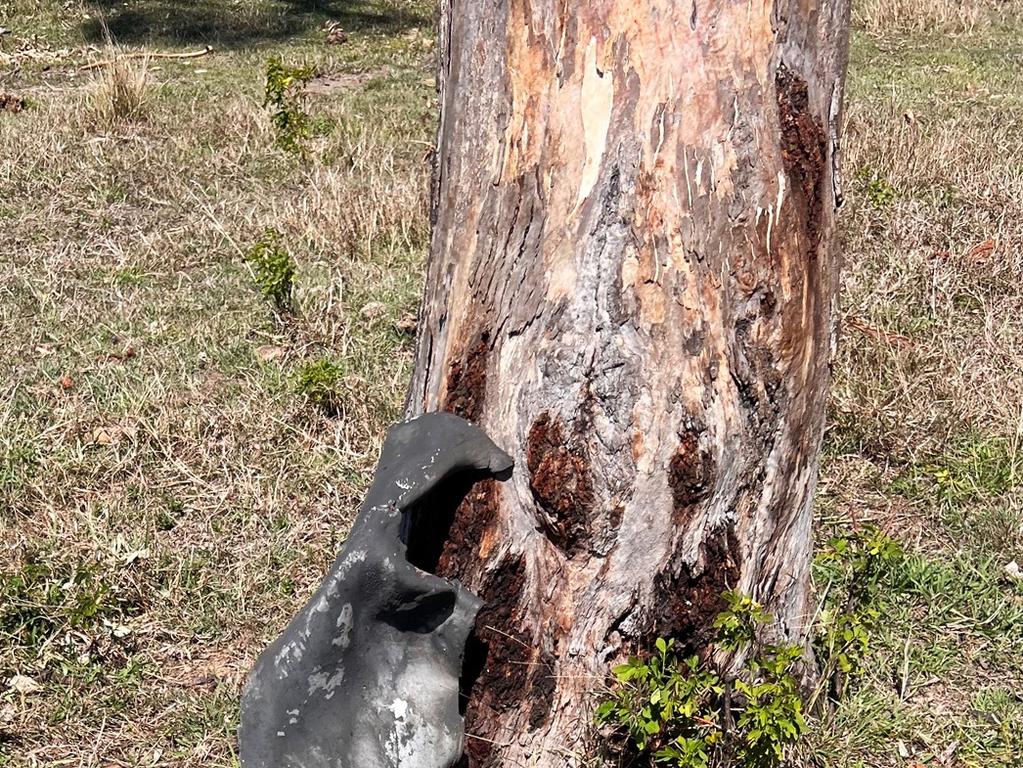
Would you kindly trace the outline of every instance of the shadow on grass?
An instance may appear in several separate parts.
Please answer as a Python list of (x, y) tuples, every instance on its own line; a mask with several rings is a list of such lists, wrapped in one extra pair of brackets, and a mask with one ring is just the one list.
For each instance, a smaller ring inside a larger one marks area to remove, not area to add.
[(206, 44), (229, 48), (261, 45), (303, 35), (331, 20), (337, 22), (347, 31), (395, 34), (409, 27), (427, 24), (430, 20), (418, 3), (405, 0), (245, 0), (89, 0), (88, 4), (94, 16), (85, 23), (83, 33), (89, 42), (104, 43), (108, 34), (116, 44), (138, 44), (158, 42), (167, 44), (198, 45)]

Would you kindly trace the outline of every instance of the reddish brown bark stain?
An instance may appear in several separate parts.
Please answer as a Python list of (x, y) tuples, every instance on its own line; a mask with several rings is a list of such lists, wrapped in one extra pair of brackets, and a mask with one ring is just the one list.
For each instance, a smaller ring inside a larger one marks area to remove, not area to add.
[(484, 330), (479, 335), (477, 341), (469, 346), (462, 359), (453, 361), (450, 366), (447, 379), (447, 394), (443, 409), (452, 412), (470, 421), (477, 422), (482, 413), (485, 402), (490, 333)]
[(472, 568), (477, 565), (477, 550), (486, 530), (496, 518), (498, 509), (498, 486), (496, 480), (488, 478), (476, 483), (457, 507), (439, 558), (436, 570), (436, 574), (449, 578), (457, 578), (471, 587), (476, 580)]
[[(788, 247), (806, 259), (801, 267), (802, 293), (808, 298), (802, 305), (790, 301), (781, 321), (781, 338), (775, 346), (778, 362), (796, 371), (808, 371), (811, 377), (822, 375), (819, 366), (806, 367), (805, 360), (818, 360), (822, 355), (817, 350), (823, 341), (830, 315), (828, 302), (821, 302), (821, 296), (833, 295), (834, 287), (822, 287), (822, 281), (832, 280), (835, 274), (826, 260), (819, 259), (823, 234), (830, 225), (824, 208), (827, 152), (826, 134), (819, 119), (813, 114), (807, 83), (800, 75), (781, 65), (776, 76), (776, 95), (781, 136), (780, 146), (783, 166), (792, 190), (794, 221)], [(800, 381), (789, 387), (789, 394), (805, 402), (805, 392), (825, 385), (823, 380)], [(789, 478), (792, 464), (787, 464), (781, 472)], [(798, 454), (793, 452), (783, 459), (787, 462)], [(784, 234), (780, 230), (778, 243), (784, 243)], [(812, 430), (803, 429), (802, 435), (810, 434)], [(765, 382), (769, 395), (771, 382)]]
[(517, 706), (525, 694), (532, 645), (517, 623), (519, 609), (525, 582), (525, 566), (521, 556), (506, 556), (489, 576), (481, 596), (484, 604), (476, 618), (475, 633), (482, 659), (466, 658), (466, 666), (478, 666), (478, 675), (469, 687), (465, 716), (466, 746), (463, 764), (469, 768), (482, 768), (489, 764), (498, 725), (497, 716)]
[(682, 434), (678, 446), (669, 463), (668, 472), (668, 482), (672, 493), (673, 505), (673, 518), (677, 524), (684, 525), (690, 518), (695, 506), (709, 495), (715, 480), (715, 468), (713, 458), (699, 446), (699, 433), (690, 429)]
[(676, 574), (670, 569), (659, 574), (654, 580), (653, 616), (649, 626), (649, 634), (640, 641), (644, 648), (652, 647), (657, 637), (674, 638), (686, 653), (698, 653), (706, 651), (714, 636), (713, 622), (726, 605), (723, 594), (737, 584), (740, 572), (739, 546), (733, 526), (729, 524), (711, 532), (701, 547), (703, 566), (699, 574), (694, 576), (691, 567), (683, 565)]
[(811, 113), (807, 84), (803, 78), (782, 65), (776, 74), (776, 85), (778, 112), (781, 129), (781, 147), (783, 166), (792, 186), (801, 197), (806, 213), (806, 230), (813, 248), (820, 242), (822, 224), (824, 167), (826, 155), (826, 137), (822, 125)]
[(534, 422), (527, 437), (527, 465), (530, 475), (530, 486), (534, 499), (544, 514), (539, 516), (541, 528), (554, 545), (571, 556), (584, 549), (590, 537), (590, 523), (594, 502), (589, 460), (584, 448), (569, 445), (560, 422), (545, 411)]

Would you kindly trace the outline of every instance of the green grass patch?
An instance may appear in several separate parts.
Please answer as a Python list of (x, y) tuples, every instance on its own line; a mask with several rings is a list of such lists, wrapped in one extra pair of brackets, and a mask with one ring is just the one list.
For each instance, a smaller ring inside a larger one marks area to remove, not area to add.
[(931, 458), (917, 461), (893, 481), (893, 489), (911, 499), (932, 500), (946, 509), (959, 509), (965, 505), (997, 499), (1015, 490), (1023, 477), (1023, 458), (1015, 441), (1006, 438), (974, 432), (967, 432), (949, 441), (944, 452)]

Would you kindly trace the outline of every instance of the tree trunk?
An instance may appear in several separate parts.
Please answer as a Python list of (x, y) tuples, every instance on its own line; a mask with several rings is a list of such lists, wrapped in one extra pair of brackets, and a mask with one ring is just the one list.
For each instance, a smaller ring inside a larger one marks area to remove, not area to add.
[(804, 639), (811, 544), (811, 509), (829, 378), (838, 270), (832, 235), (838, 202), (837, 149), (847, 45), (848, 0), (701, 0), (441, 1), (441, 118), (433, 200), (434, 234), (408, 411), (451, 410), (481, 425), (517, 462), (508, 483), (484, 482), (459, 506), (433, 569), (459, 579), (486, 601), (475, 627), (481, 643), (466, 656), (468, 766), (575, 766), (588, 754), (594, 705), (611, 663), (665, 635), (697, 650), (706, 646), (723, 591), (738, 588), (766, 604), (790, 640)]

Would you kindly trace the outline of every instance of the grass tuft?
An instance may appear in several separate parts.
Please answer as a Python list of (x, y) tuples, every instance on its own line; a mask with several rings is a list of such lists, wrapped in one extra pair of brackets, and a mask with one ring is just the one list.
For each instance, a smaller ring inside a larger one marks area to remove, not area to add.
[(122, 51), (111, 46), (108, 50), (111, 55), (107, 63), (99, 66), (86, 96), (86, 109), (91, 118), (101, 126), (107, 128), (126, 123), (141, 122), (150, 115), (153, 92), (153, 86), (150, 79), (150, 63), (147, 57), (126, 57)]

